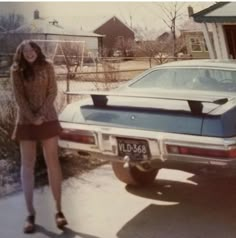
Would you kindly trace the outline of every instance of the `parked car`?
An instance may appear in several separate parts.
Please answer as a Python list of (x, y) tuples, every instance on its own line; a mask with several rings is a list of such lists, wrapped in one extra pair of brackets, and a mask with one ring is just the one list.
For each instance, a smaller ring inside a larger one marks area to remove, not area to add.
[(152, 183), (155, 179), (158, 172), (161, 168), (177, 169), (196, 173), (211, 172), (234, 175), (236, 171), (236, 65), (235, 61), (192, 60), (167, 63), (150, 69), (116, 89), (109, 91), (95, 91), (67, 92), (72, 95), (89, 95), (89, 97), (77, 102), (69, 104), (60, 115), (60, 121), (63, 128), (59, 143), (60, 147), (70, 150), (101, 156), (111, 162), (114, 172), (118, 179), (128, 184), (141, 185)]

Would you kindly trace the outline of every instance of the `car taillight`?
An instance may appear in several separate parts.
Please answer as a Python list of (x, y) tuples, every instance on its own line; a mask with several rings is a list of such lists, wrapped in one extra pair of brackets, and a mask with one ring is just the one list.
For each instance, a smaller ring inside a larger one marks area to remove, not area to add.
[(89, 131), (73, 129), (63, 129), (60, 135), (60, 139), (63, 140), (65, 140), (75, 142), (87, 144), (95, 144), (95, 139), (93, 133), (89, 132)]
[(188, 155), (206, 157), (218, 158), (227, 159), (236, 158), (236, 148), (232, 148), (224, 150), (225, 149), (212, 149), (193, 147), (181, 146), (177, 145), (173, 145), (167, 144), (166, 147), (167, 148), (167, 152), (171, 154)]

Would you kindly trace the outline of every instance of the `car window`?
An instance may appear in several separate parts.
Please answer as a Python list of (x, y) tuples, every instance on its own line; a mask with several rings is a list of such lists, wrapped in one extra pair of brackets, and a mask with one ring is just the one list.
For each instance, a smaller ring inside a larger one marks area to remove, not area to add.
[(177, 90), (197, 90), (220, 91), (236, 91), (236, 71), (230, 70), (213, 69), (201, 68), (203, 69), (197, 68), (175, 68), (171, 69), (169, 68), (167, 69), (160, 69), (152, 71), (145, 75), (141, 78), (130, 85), (130, 87), (135, 88), (155, 88)]

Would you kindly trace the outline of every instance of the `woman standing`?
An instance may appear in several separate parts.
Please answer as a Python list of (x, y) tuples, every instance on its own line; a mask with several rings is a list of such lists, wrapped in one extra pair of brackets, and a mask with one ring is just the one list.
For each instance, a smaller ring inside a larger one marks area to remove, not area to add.
[(61, 204), (61, 182), (62, 180), (61, 169), (58, 158), (58, 136), (61, 130), (56, 111), (53, 104), (57, 94), (57, 87), (53, 65), (47, 60), (40, 47), (34, 41), (25, 41), (18, 46), (14, 59), (14, 62), (11, 68), (11, 76), (13, 84), (13, 89), (17, 105), (17, 116), (15, 128), (12, 137), (18, 141), (20, 145), (21, 159), (21, 180), (25, 198), (28, 215), (24, 227), (24, 233), (33, 233), (35, 230), (35, 217), (36, 213), (33, 203), (34, 173), (34, 169), (36, 158), (36, 145), (37, 141), (41, 141), (45, 160), (47, 166), (49, 182), (51, 187), (56, 206), (56, 213), (55, 218), (56, 224), (61, 230), (67, 223), (62, 211)]

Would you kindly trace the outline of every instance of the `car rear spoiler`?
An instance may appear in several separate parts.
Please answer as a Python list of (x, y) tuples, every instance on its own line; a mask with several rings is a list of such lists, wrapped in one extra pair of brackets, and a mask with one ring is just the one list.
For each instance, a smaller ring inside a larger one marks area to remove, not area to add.
[(78, 92), (68, 91), (64, 94), (71, 95), (90, 95), (95, 106), (106, 106), (108, 101), (108, 96), (121, 97), (139, 98), (150, 99), (163, 99), (170, 100), (187, 101), (189, 106), (192, 113), (197, 114), (201, 114), (203, 109), (203, 107), (202, 103), (212, 103), (220, 105), (222, 105), (228, 102), (228, 98), (224, 97), (214, 96), (205, 96), (207, 97), (202, 96), (188, 95), (189, 96), (174, 94), (169, 94), (171, 95), (163, 94), (155, 95), (151, 94), (129, 93), (110, 91), (84, 91)]

